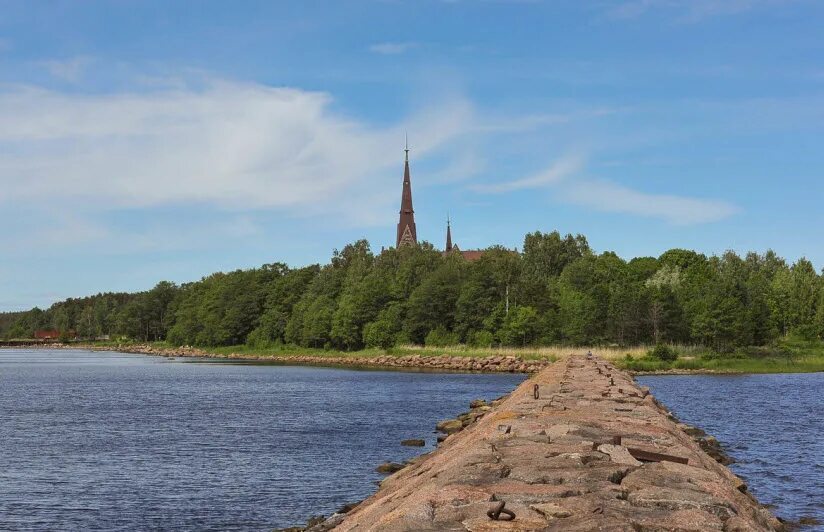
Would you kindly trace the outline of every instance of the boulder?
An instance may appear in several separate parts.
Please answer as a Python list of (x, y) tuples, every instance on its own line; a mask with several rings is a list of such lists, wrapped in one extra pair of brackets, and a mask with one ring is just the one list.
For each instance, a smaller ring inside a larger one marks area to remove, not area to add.
[(640, 466), (643, 464), (633, 457), (629, 452), (626, 447), (619, 445), (607, 444), (603, 444), (598, 446), (597, 450), (609, 456), (612, 462), (625, 465), (636, 466)]
[(306, 532), (327, 532), (333, 529), (339, 525), (343, 521), (346, 516), (345, 514), (335, 514), (324, 521), (320, 523), (310, 527), (306, 528)]
[(529, 507), (547, 517), (556, 518), (565, 518), (571, 516), (573, 513), (557, 504), (551, 503), (542, 503), (540, 504), (534, 504)]
[(704, 452), (723, 465), (728, 465), (733, 463), (736, 461), (724, 451), (719, 441), (714, 436), (706, 436), (695, 439), (695, 440)]
[(310, 528), (320, 524), (326, 521), (325, 517), (321, 515), (317, 515), (319, 516), (314, 516), (309, 519), (307, 523), (307, 528)]
[(686, 424), (682, 423), (678, 423), (678, 427), (689, 435), (694, 438), (698, 438), (706, 436), (706, 432), (699, 428)]
[(416, 447), (424, 447), (426, 443), (425, 444), (425, 440), (421, 439), (407, 439), (401, 441), (401, 445), (405, 446)]
[(358, 506), (361, 502), (354, 502), (356, 503), (352, 503), (344, 504), (336, 513), (340, 514), (344, 514), (348, 513)]
[(376, 468), (376, 472), (385, 474), (389, 474), (394, 473), (404, 468), (406, 466), (403, 464), (391, 462), (386, 462), (381, 464)]
[(439, 422), (436, 426), (436, 430), (443, 433), (448, 434), (452, 434), (460, 431), (464, 426), (461, 420), (457, 419), (450, 419)]

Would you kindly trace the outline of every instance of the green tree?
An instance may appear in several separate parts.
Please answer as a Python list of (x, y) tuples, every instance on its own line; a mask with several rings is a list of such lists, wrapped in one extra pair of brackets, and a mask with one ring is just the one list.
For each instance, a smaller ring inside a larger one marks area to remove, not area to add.
[(448, 331), (444, 326), (439, 326), (427, 333), (425, 340), (425, 346), (443, 347), (455, 345), (459, 343), (459, 336), (455, 333)]
[(404, 329), (414, 343), (423, 343), (426, 336), (433, 329), (442, 326), (449, 330), (453, 327), (455, 315), (455, 308), (461, 289), (463, 273), (466, 263), (462, 257), (453, 255), (443, 259), (441, 266), (424, 279), (420, 285), (413, 291), (409, 298)]
[(522, 346), (533, 345), (537, 339), (539, 323), (538, 314), (535, 308), (524, 306), (520, 306), (511, 310), (507, 316), (499, 333), (502, 342), (507, 345), (516, 346)]
[(398, 333), (400, 332), (403, 315), (403, 306), (399, 303), (395, 302), (380, 311), (375, 320), (364, 326), (363, 337), (364, 344), (368, 347), (377, 347), (385, 349), (389, 349), (395, 345)]
[(321, 269), (318, 265), (314, 265), (290, 271), (285, 265), (280, 264), (278, 267), (281, 273), (268, 287), (263, 312), (258, 321), (258, 325), (249, 335), (247, 342), (252, 345), (262, 347), (285, 342), (286, 328), (294, 307), (306, 291)]
[(549, 296), (549, 283), (551, 279), (560, 275), (568, 265), (581, 258), (590, 255), (591, 251), (585, 237), (581, 235), (572, 236), (568, 234), (564, 238), (556, 231), (551, 233), (545, 233), (537, 232), (526, 235), (523, 248), (518, 289), (518, 300), (520, 304), (531, 306), (542, 312), (552, 308), (554, 303)]

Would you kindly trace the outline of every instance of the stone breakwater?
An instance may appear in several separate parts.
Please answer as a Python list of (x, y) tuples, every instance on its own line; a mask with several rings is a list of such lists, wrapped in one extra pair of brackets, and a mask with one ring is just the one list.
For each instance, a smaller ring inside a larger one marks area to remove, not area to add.
[(474, 531), (511, 530), (743, 531), (782, 530), (784, 525), (750, 495), (744, 482), (703, 450), (695, 440), (700, 434), (688, 434), (672, 415), (628, 375), (598, 358), (572, 357), (535, 374), (514, 391), (448, 437), (434, 452), (420, 457), (385, 480), (377, 493), (347, 512), (313, 524), (308, 530), (359, 531), (465, 530)]
[[(241, 353), (219, 354), (211, 353), (207, 350), (187, 346), (176, 348), (165, 348), (148, 345), (125, 345), (114, 347), (91, 346), (81, 346), (85, 349), (122, 352), (167, 357), (183, 357), (254, 361), (301, 365), (327, 365), (381, 368), (407, 368), (428, 369), (440, 371), (455, 371), (533, 373), (541, 370), (551, 364), (551, 360), (526, 360), (513, 356), (500, 356), (480, 357), (441, 355), (403, 355), (353, 356), (343, 355), (339, 356), (301, 355), (278, 355), (270, 356)], [(49, 348), (54, 348), (59, 344), (52, 344)]]

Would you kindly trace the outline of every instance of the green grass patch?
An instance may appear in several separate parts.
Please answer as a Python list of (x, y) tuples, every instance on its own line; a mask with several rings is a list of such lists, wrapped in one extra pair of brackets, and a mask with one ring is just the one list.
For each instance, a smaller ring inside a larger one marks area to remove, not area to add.
[(671, 362), (646, 357), (638, 359), (616, 359), (616, 365), (627, 370), (641, 372), (656, 372), (674, 370), (703, 371), (725, 373), (799, 373), (824, 371), (824, 355), (810, 355), (790, 358), (766, 357), (752, 358), (730, 357), (696, 358), (680, 358)]

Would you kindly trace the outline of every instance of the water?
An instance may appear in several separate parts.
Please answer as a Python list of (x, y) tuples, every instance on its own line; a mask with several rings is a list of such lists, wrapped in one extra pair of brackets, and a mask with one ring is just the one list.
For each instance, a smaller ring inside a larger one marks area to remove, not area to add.
[(381, 477), (373, 469), (384, 460), (402, 461), (423, 451), (398, 445), (401, 439), (425, 437), (431, 449), (434, 422), (466, 410), (473, 397), (495, 398), (511, 390), (525, 378), (519, 375), (396, 372), (175, 361), (138, 355), (80, 351), (0, 350), (0, 530), (143, 530), (156, 529), (219, 530), (267, 530), (303, 523), (311, 514), (331, 513), (344, 504), (358, 501), (373, 493)]
[(747, 482), (750, 490), (760, 502), (776, 506), (773, 510), (780, 517), (795, 521), (804, 516), (813, 517), (824, 524), (824, 378), (824, 373), (726, 376), (645, 376), (636, 380), (650, 387), (653, 394), (683, 422), (700, 427), (718, 439), (737, 462), (729, 467)]

